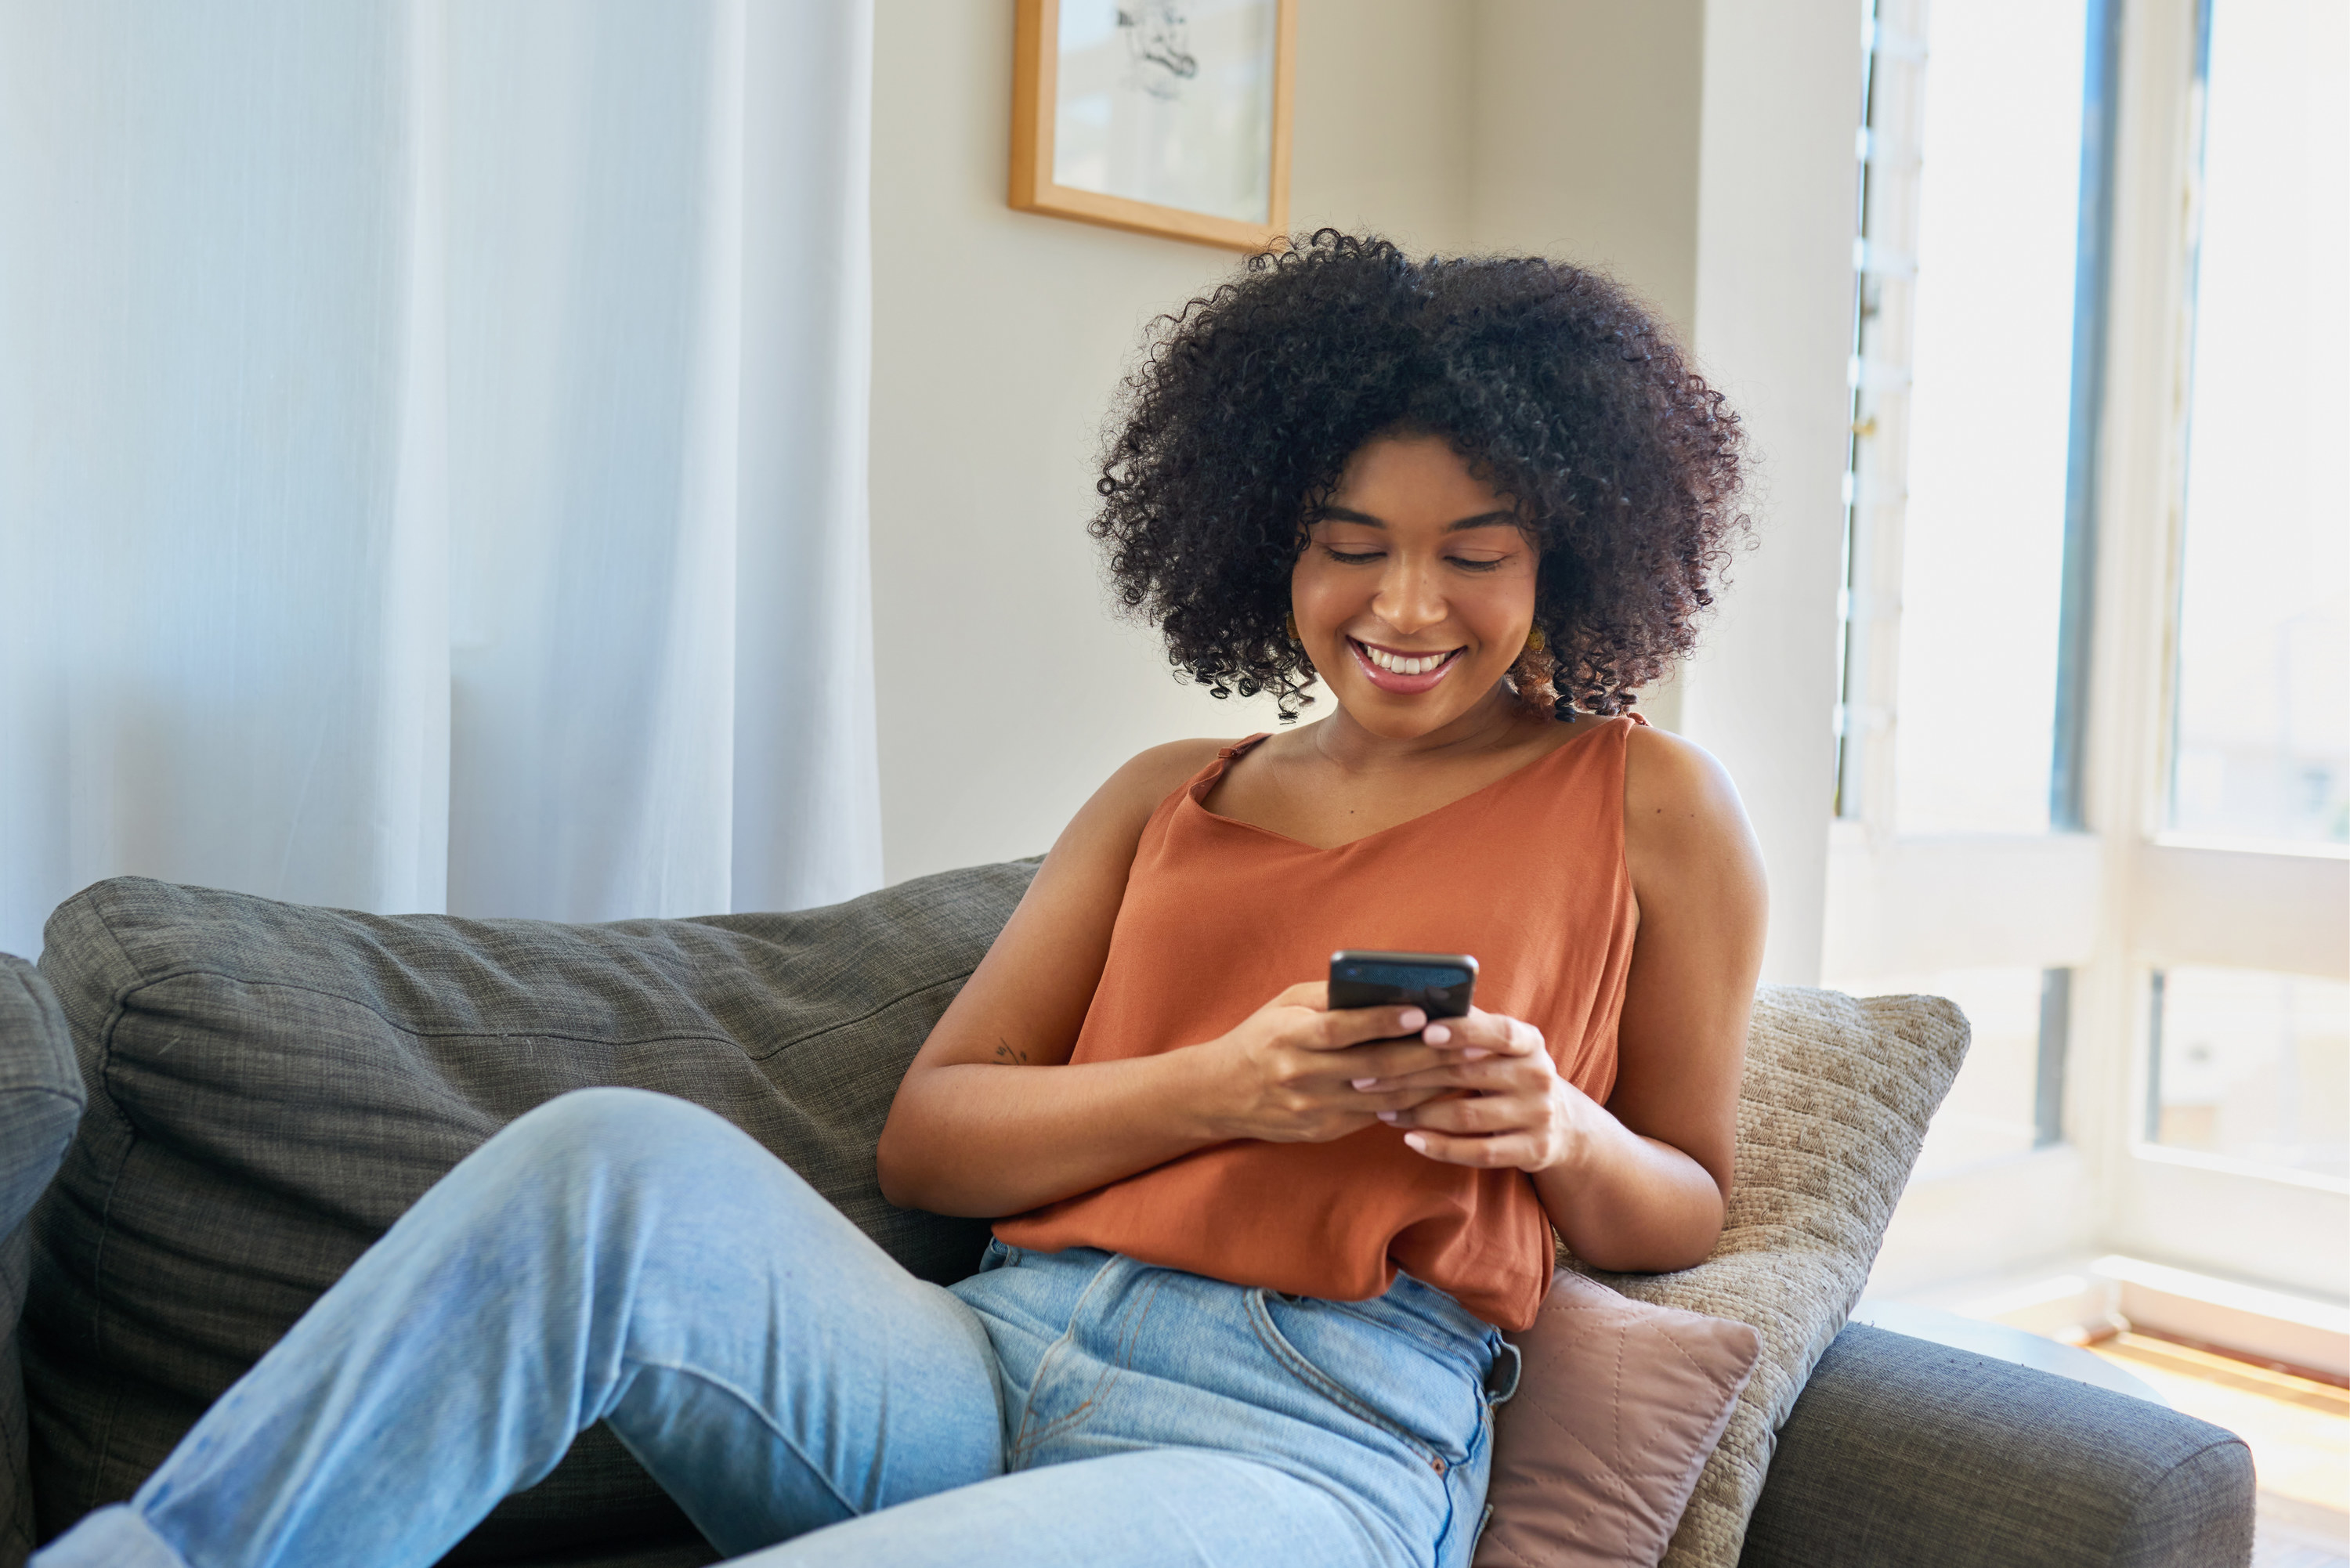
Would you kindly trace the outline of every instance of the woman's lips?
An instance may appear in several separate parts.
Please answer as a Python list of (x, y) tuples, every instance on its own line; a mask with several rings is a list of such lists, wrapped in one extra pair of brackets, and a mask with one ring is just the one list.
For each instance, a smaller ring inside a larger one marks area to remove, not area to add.
[[(1405, 675), (1382, 668), (1369, 657), (1367, 646), (1349, 637), (1348, 647), (1363, 674), (1380, 690), (1400, 695), (1419, 694), (1430, 690), (1447, 677), (1462, 649), (1455, 649), (1446, 653), (1441, 663), (1431, 670), (1414, 675)], [(1409, 650), (1382, 650), (1402, 654)], [(1424, 653), (1413, 657), (1428, 657)]]

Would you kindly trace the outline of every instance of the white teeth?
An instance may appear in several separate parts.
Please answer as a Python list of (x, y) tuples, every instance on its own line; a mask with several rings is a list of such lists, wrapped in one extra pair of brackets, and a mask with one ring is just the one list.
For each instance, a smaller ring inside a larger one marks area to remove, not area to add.
[(1373, 663), (1393, 673), (1408, 676), (1429, 672), (1442, 663), (1449, 655), (1440, 654), (1419, 657), (1400, 656), (1369, 645), (1359, 645)]

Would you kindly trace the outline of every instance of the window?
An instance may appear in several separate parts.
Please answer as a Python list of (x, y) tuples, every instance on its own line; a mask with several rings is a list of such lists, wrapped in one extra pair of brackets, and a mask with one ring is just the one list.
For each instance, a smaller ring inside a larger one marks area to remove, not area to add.
[(2340, 383), (2350, 362), (2350, 306), (2342, 280), (2350, 249), (2350, 93), (2344, 79), (2350, 12), (2307, 0), (2220, 0), (2212, 15), (2194, 316), (2168, 826), (2185, 835), (2249, 840), (2350, 843), (2350, 518), (2338, 470), (2349, 403)]
[(1909, 396), (1899, 599), (1902, 631), (1893, 709), (1895, 821), (1902, 833), (2046, 830), (2060, 635), (2080, 182), (2085, 7), (2040, 0), (1971, 0), (1933, 10), (1931, 70), (1923, 96), (1908, 368)]
[(2350, 245), (2350, 11), (2328, 0), (1981, 0), (1965, 6), (1876, 0), (1866, 126), (1841, 722), (1824, 968), (1843, 990), (1935, 990), (1969, 1011), (1977, 1036), (1887, 1240), (1877, 1289), (1896, 1292), (2116, 1251), (2335, 1297), (2350, 1293), (2350, 513), (2327, 462), (2340, 446), (2350, 325), (2338, 272)]
[(2350, 1179), (2350, 985), (2285, 973), (2183, 966), (2153, 974), (2147, 1138), (2151, 1143), (2221, 1156), (2246, 1163)]

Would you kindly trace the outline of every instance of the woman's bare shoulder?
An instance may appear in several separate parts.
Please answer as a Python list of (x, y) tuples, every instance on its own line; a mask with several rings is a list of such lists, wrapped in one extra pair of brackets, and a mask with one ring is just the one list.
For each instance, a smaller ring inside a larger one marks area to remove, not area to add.
[(1222, 751), (1238, 742), (1211, 738), (1193, 738), (1167, 742), (1146, 749), (1120, 766), (1102, 786), (1102, 794), (1112, 794), (1129, 805), (1141, 803), (1146, 813), (1207, 767)]
[(1644, 906), (1679, 882), (1737, 905), (1762, 908), (1763, 879), (1760, 848), (1735, 784), (1722, 764), (1705, 749), (1681, 736), (1646, 726), (1636, 726), (1627, 739), (1625, 788), (1625, 851)]
[(1232, 741), (1201, 738), (1170, 742), (1143, 750), (1118, 768), (1097, 790), (1071, 825), (1073, 829), (1093, 829), (1080, 836), (1090, 840), (1105, 829), (1112, 839), (1128, 838), (1128, 853), (1131, 855), (1131, 836), (1138, 835), (1159, 804), (1206, 767)]
[(1704, 748), (1679, 735), (1647, 725), (1634, 725), (1627, 740), (1625, 797), (1627, 828), (1687, 826), (1697, 821), (1715, 826), (1743, 825), (1746, 819), (1737, 790), (1725, 767)]
[(1154, 793), (1154, 803), (1201, 772), (1222, 751), (1239, 743), (1237, 739), (1191, 738), (1161, 743), (1137, 753), (1113, 774), (1110, 783)]

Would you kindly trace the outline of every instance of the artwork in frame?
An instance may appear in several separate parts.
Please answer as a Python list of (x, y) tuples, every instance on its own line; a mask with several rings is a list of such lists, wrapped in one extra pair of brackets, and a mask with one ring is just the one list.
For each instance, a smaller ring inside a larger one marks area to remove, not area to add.
[(1249, 251), (1263, 250), (1286, 231), (1295, 0), (1018, 0), (1010, 202), (1016, 209)]

